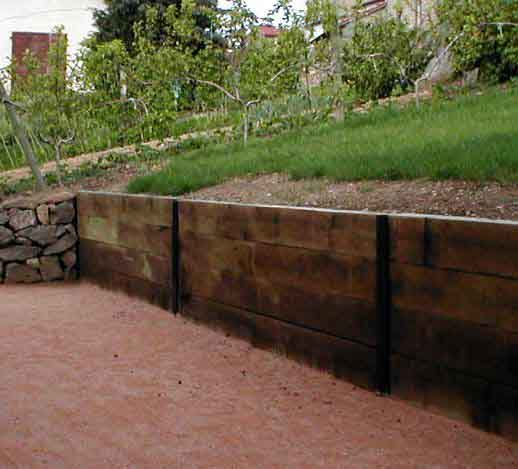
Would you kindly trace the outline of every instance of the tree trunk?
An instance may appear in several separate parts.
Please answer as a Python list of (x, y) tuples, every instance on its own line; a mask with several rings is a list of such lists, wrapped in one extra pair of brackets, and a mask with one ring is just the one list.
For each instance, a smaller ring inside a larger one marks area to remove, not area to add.
[(30, 167), (36, 181), (36, 190), (40, 192), (47, 188), (41, 172), (35, 155), (32, 146), (31, 146), (27, 132), (18, 116), (14, 105), (10, 102), (3, 83), (0, 79), (0, 100), (4, 103), (10, 123), (15, 134), (19, 141), (25, 156), (26, 160)]
[(344, 112), (341, 94), (342, 88), (342, 75), (343, 71), (341, 47), (342, 47), (342, 42), (341, 38), (340, 27), (337, 25), (336, 31), (334, 31), (331, 38), (333, 59), (335, 62), (334, 85), (334, 92), (337, 106), (335, 114), (337, 121), (342, 121), (344, 118)]
[(58, 142), (55, 145), (55, 152), (56, 168), (56, 172), (59, 186), (62, 187), (63, 183), (61, 173), (61, 144), (62, 143)]
[(338, 121), (344, 120), (344, 112), (341, 94), (342, 90), (342, 75), (343, 71), (342, 58), (342, 40), (340, 26), (337, 20), (336, 28), (331, 34), (331, 45), (334, 64), (335, 62), (335, 71), (333, 80), (334, 82), (334, 96), (337, 105), (335, 114)]
[(248, 106), (245, 106), (244, 113), (244, 145), (246, 146), (248, 142), (249, 122)]

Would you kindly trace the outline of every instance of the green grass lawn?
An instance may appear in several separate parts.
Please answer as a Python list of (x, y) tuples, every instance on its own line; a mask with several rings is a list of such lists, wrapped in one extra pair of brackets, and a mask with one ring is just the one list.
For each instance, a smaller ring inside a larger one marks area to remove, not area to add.
[(325, 177), (337, 181), (376, 180), (399, 180), (425, 178), (438, 180), (451, 179), (485, 181), (518, 182), (518, 88), (514, 88), (504, 91), (497, 88), (486, 90), (484, 96), (463, 96), (451, 101), (444, 101), (425, 104), (418, 110), (411, 106), (401, 109), (393, 107), (386, 109), (378, 108), (365, 115), (355, 114), (348, 117), (344, 122), (310, 127), (280, 135), (270, 139), (253, 139), (246, 148), (241, 144), (215, 145), (171, 158), (171, 163), (162, 171), (137, 178), (130, 183), (128, 191), (173, 195), (178, 195), (216, 184), (237, 176), (256, 175), (278, 172), (287, 174), (294, 179)]

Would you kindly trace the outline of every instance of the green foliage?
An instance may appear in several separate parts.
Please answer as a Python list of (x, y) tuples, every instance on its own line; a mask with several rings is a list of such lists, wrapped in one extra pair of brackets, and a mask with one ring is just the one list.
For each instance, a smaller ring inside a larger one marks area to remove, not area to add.
[(121, 86), (123, 86), (123, 74), (130, 62), (130, 58), (127, 50), (124, 44), (121, 40), (114, 40), (110, 42), (98, 42), (91, 38), (84, 43), (79, 59), (79, 63), (81, 67), (81, 87), (84, 91), (96, 93), (96, 97), (100, 100), (114, 100), (119, 98), (121, 93)]
[[(159, 44), (164, 38), (168, 34), (167, 29), (166, 12), (170, 6), (177, 7), (181, 7), (182, 0), (107, 0), (107, 8), (94, 11), (94, 20), (98, 31), (95, 35), (95, 39), (99, 43), (111, 42), (115, 40), (119, 40), (123, 42), (127, 50), (132, 52), (136, 38), (134, 28), (138, 23), (145, 21), (148, 8), (153, 7), (157, 13), (153, 42)], [(202, 14), (198, 14), (195, 18), (196, 27), (203, 31), (210, 26), (210, 22), (206, 16)], [(199, 0), (198, 4), (207, 8), (216, 9), (216, 2), (213, 0)]]
[(356, 114), (341, 123), (310, 126), (270, 139), (253, 139), (245, 149), (240, 145), (218, 145), (173, 158), (166, 169), (157, 173), (137, 178), (130, 183), (129, 191), (177, 195), (220, 183), (235, 177), (273, 173), (285, 173), (295, 179), (321, 177), (337, 181), (413, 179), (423, 178), (518, 182), (518, 141), (516, 137), (515, 123), (518, 118), (518, 88), (503, 92), (498, 89), (487, 91), (485, 96), (466, 96), (450, 101), (427, 104), (418, 109), (411, 107), (400, 109), (393, 107), (387, 109), (380, 107), (365, 115)]
[(396, 91), (401, 94), (422, 74), (427, 63), (431, 58), (430, 53), (429, 40), (421, 30), (411, 29), (399, 18), (381, 18), (370, 22), (360, 21), (356, 22), (351, 40), (346, 42), (344, 48), (344, 65), (343, 74), (345, 83), (356, 93), (364, 99), (378, 99), (392, 95)]
[(461, 36), (453, 47), (455, 66), (458, 72), (468, 71), (479, 67), (483, 78), (490, 80), (505, 81), (518, 74), (518, 0), (443, 0), (439, 7), (439, 23), (447, 32), (446, 36), (447, 43)]

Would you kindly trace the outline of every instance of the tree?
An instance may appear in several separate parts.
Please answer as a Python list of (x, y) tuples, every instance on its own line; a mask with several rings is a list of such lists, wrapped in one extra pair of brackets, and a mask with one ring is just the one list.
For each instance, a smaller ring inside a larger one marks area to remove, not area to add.
[(396, 90), (403, 92), (419, 78), (433, 55), (429, 35), (426, 31), (412, 27), (399, 16), (389, 18), (376, 18), (370, 21), (356, 21), (351, 39), (344, 46), (344, 67), (343, 74), (346, 84), (359, 96), (368, 100), (373, 100), (390, 96)]
[(327, 70), (328, 75), (332, 78), (333, 90), (333, 100), (336, 107), (336, 116), (338, 120), (342, 120), (344, 116), (341, 97), (343, 86), (342, 67), (343, 69), (342, 49), (343, 41), (341, 36), (341, 32), (339, 20), (339, 12), (335, 0), (309, 0), (307, 4), (306, 23), (311, 35), (312, 35), (316, 25), (321, 25), (325, 34), (326, 38), (315, 45), (313, 50), (314, 64), (318, 64)]
[(516, 27), (518, 23), (518, 8), (515, 0), (443, 0), (438, 7), (438, 22), (447, 31), (445, 43), (453, 43), (452, 48), (454, 59), (454, 64), (458, 72), (467, 71), (479, 68), (483, 78), (500, 81), (505, 81), (518, 74), (518, 31)]
[[(98, 31), (94, 35), (98, 43), (103, 43), (110, 42), (117, 39), (122, 41), (129, 52), (133, 52), (135, 40), (134, 26), (140, 22), (145, 21), (148, 7), (154, 7), (157, 12), (157, 26), (153, 40), (156, 44), (161, 42), (166, 34), (165, 30), (166, 26), (165, 14), (169, 6), (173, 6), (180, 8), (182, 4), (182, 0), (107, 0), (107, 9), (95, 10), (94, 15), (94, 21)], [(210, 21), (206, 15), (199, 13), (195, 18), (196, 27), (203, 31), (207, 30), (210, 26)], [(217, 0), (197, 0), (198, 5), (211, 9), (215, 9), (217, 5)]]
[(40, 170), (38, 162), (25, 128), (20, 119), (17, 113), (16, 105), (9, 99), (1, 77), (0, 78), (0, 100), (5, 106), (9, 120), (13, 129), (14, 134), (16, 135), (22, 147), (26, 160), (30, 167), (36, 182), (36, 189), (39, 191), (45, 190), (46, 186), (45, 182)]
[(83, 97), (73, 89), (72, 80), (73, 74), (67, 70), (67, 39), (62, 26), (54, 29), (53, 40), (49, 49), (47, 73), (40, 73), (40, 65), (35, 58), (29, 55), (24, 58), (24, 62), (29, 72), (27, 76), (23, 77), (14, 76), (14, 95), (22, 102), (26, 116), (25, 120), (38, 138), (44, 143), (52, 146), (56, 162), (56, 171), (59, 184), (62, 185), (61, 167), (63, 147), (73, 141), (75, 134), (72, 124), (72, 118), (79, 110), (84, 101)]
[[(200, 74), (191, 77), (198, 84), (205, 85), (217, 90), (240, 107), (242, 111), (244, 143), (248, 142), (250, 108), (268, 98), (272, 98), (290, 92), (295, 92), (299, 79), (300, 51), (297, 45), (303, 35), (303, 31), (283, 30), (276, 42), (262, 38), (258, 32), (258, 18), (248, 7), (245, 0), (232, 0), (228, 9), (219, 12), (214, 22), (223, 41), (226, 52), (216, 78), (206, 74), (206, 69), (200, 69)], [(288, 2), (282, 2), (281, 6), (286, 9)]]

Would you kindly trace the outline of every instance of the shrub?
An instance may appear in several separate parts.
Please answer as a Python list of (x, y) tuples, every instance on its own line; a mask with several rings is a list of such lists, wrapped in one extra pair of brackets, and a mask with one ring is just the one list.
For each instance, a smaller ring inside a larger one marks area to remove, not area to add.
[(344, 79), (348, 86), (361, 97), (365, 99), (377, 99), (389, 96), (397, 89), (402, 92), (417, 78), (422, 74), (427, 62), (430, 58), (430, 54), (424, 45), (429, 41), (422, 31), (410, 28), (398, 17), (388, 19), (377, 19), (372, 22), (356, 22), (352, 37), (344, 46)]
[(443, 0), (438, 9), (438, 20), (448, 30), (447, 37), (448, 43), (461, 34), (460, 38), (453, 47), (454, 63), (456, 70), (460, 72), (480, 68), (482, 78), (494, 81), (505, 81), (518, 74), (518, 27), (512, 25), (518, 24), (518, 0)]

